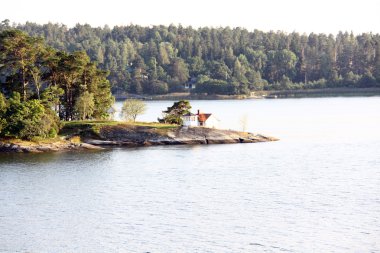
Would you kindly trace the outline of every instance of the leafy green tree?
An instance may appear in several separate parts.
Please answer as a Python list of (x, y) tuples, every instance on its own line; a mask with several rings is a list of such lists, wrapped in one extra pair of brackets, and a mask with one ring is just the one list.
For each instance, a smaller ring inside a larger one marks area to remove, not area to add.
[(94, 112), (95, 103), (94, 102), (94, 96), (93, 94), (86, 91), (76, 100), (75, 107), (75, 111), (77, 114), (79, 119), (82, 120), (90, 119), (92, 116)]
[(4, 134), (9, 135), (13, 135), (18, 136), (20, 132), (23, 128), (24, 127), (23, 122), (25, 116), (24, 115), (26, 112), (25, 107), (22, 103), (21, 100), (20, 93), (16, 92), (13, 92), (12, 96), (8, 99), (8, 108), (4, 116), (7, 120), (7, 124), (3, 132)]
[(0, 91), (0, 116), (4, 114), (2, 113), (5, 113), (7, 106), (7, 102), (5, 97)]
[(267, 55), (261, 50), (254, 50), (250, 48), (247, 48), (247, 52), (246, 55), (247, 59), (255, 71), (259, 71), (261, 75), (265, 69), (267, 61)]
[(291, 89), (292, 83), (291, 81), (287, 76), (283, 75), (278, 84), (279, 84), (280, 89), (284, 90)]
[(281, 76), (285, 75), (289, 77), (293, 77), (295, 73), (295, 68), (297, 60), (297, 56), (292, 52), (290, 50), (284, 49), (285, 50), (277, 51), (269, 51), (268, 53), (267, 76), (269, 80), (269, 81), (274, 82), (278, 81), (283, 77)]
[(159, 122), (167, 123), (172, 124), (176, 124), (181, 125), (183, 121), (182, 120), (182, 116), (190, 112), (191, 106), (189, 101), (185, 100), (181, 100), (177, 102), (176, 102), (170, 107), (168, 107), (166, 111), (163, 111), (164, 115), (163, 119), (159, 119)]
[(138, 115), (145, 113), (146, 109), (146, 105), (143, 101), (134, 99), (127, 99), (123, 104), (122, 111), (121, 113), (123, 118), (127, 121), (131, 121), (135, 122)]
[(146, 82), (144, 88), (144, 93), (151, 94), (164, 94), (168, 93), (168, 84), (165, 82), (164, 82), (157, 80), (152, 80), (154, 81)]
[(57, 135), (59, 128), (59, 124), (57, 116), (49, 109), (44, 107), (39, 100), (30, 100), (24, 103), (24, 111), (20, 113), (24, 116), (22, 121), (23, 127), (20, 131), (17, 136), (23, 139), (31, 139), (34, 137), (41, 137), (45, 138), (50, 137), (54, 137)]
[[(205, 93), (209, 95), (221, 94), (226, 95), (230, 95), (235, 94), (235, 86), (231, 82), (227, 83), (227, 81), (214, 79), (211, 79), (205, 76), (203, 76), (198, 80), (197, 85), (194, 91), (196, 93)], [(239, 86), (238, 84), (235, 85)]]
[(61, 53), (61, 59), (59, 65), (59, 70), (61, 78), (62, 86), (64, 93), (64, 100), (63, 105), (64, 113), (63, 113), (66, 120), (74, 119), (74, 111), (75, 99), (79, 91), (81, 82), (80, 82), (85, 66), (89, 63), (89, 59), (87, 55), (83, 52), (75, 52), (72, 54)]
[(361, 76), (359, 75), (354, 74), (351, 70), (350, 72), (345, 75), (344, 80), (345, 84), (348, 86), (353, 86), (360, 80)]
[(0, 136), (2, 133), (2, 131), (4, 127), (5, 127), (7, 123), (6, 118), (4, 118), (7, 108), (7, 102), (5, 97), (0, 91)]
[(231, 83), (234, 87), (234, 94), (249, 94), (248, 81), (247, 77), (246, 76), (247, 71), (245, 66), (243, 66), (240, 62), (239, 58), (245, 62), (245, 64), (243, 65), (247, 65), (245, 57), (240, 57), (235, 60), (235, 62), (233, 72), (233, 80)]
[(109, 109), (114, 101), (111, 93), (109, 81), (106, 79), (107, 75), (106, 71), (99, 70), (95, 64), (93, 63), (85, 52), (75, 52), (71, 54), (60, 52), (50, 59), (54, 62), (49, 62), (50, 69), (49, 80), (55, 81), (51, 84), (55, 87), (53, 83), (59, 84), (59, 90), (57, 87), (50, 91), (59, 92), (63, 89), (63, 95), (56, 93), (60, 98), (59, 106), (61, 119), (62, 118), (66, 120), (74, 119), (76, 100), (82, 96), (86, 92), (93, 94), (94, 106), (91, 116), (98, 118), (106, 118), (108, 109)]
[(208, 73), (211, 78), (221, 80), (225, 80), (225, 81), (231, 78), (232, 74), (231, 70), (228, 67), (224, 62), (216, 61), (210, 61), (208, 65), (209, 73)]
[(266, 85), (267, 87), (267, 81), (262, 79), (261, 75), (259, 71), (250, 70), (246, 75), (249, 83), (249, 89), (253, 91), (254, 90), (263, 90)]
[(6, 30), (0, 34), (0, 57), (2, 64), (0, 64), (0, 70), (1, 74), (8, 78), (15, 80), (16, 87), (12, 88), (13, 91), (21, 91), (23, 101), (26, 101), (28, 97), (28, 87), (31, 82), (30, 76), (37, 75), (35, 66), (34, 65), (42, 47), (42, 39), (30, 37), (24, 32), (17, 30)]
[(147, 66), (146, 66), (142, 57), (137, 57), (133, 64), (133, 69), (132, 76), (133, 80), (131, 84), (131, 93), (140, 94), (142, 94), (143, 90), (143, 83), (147, 78), (147, 74), (146, 72)]
[(189, 78), (189, 71), (187, 65), (184, 60), (180, 58), (176, 58), (173, 62), (171, 68), (171, 74), (172, 78), (182, 84), (183, 83), (185, 83)]
[(48, 108), (45, 108), (39, 100), (33, 99), (22, 103), (19, 93), (13, 93), (12, 97), (9, 100), (9, 106), (3, 117), (7, 119), (7, 123), (4, 129), (3, 134), (19, 138), (26, 139), (31, 139), (34, 137), (55, 137), (58, 132), (59, 128), (59, 120), (53, 111)]
[(110, 82), (103, 76), (98, 83), (96, 88), (97, 89), (92, 91), (94, 95), (94, 101), (95, 105), (93, 114), (93, 118), (98, 119), (107, 119), (109, 115), (108, 114), (109, 109), (110, 109), (115, 102), (115, 98), (112, 94), (111, 91)]
[(157, 65), (157, 61), (155, 57), (151, 57), (148, 63), (148, 77), (150, 81), (155, 80), (159, 79), (158, 78)]
[(246, 71), (244, 67), (241, 64), (239, 60), (240, 59), (236, 59), (234, 64), (233, 75), (234, 78), (237, 82), (242, 83), (247, 83), (247, 80), (245, 76)]
[(165, 65), (169, 64), (170, 62), (171, 54), (173, 54), (173, 50), (174, 51), (171, 45), (171, 44), (166, 43), (162, 42), (159, 46), (159, 57), (158, 57), (160, 64)]
[(191, 57), (189, 60), (189, 72), (190, 76), (196, 77), (205, 72), (205, 67), (204, 62), (201, 57), (195, 56), (197, 57)]
[(60, 101), (60, 97), (64, 94), (64, 90), (61, 88), (57, 86), (50, 86), (44, 90), (41, 96), (41, 100), (44, 105), (49, 108), (54, 108), (55, 112), (59, 112)]

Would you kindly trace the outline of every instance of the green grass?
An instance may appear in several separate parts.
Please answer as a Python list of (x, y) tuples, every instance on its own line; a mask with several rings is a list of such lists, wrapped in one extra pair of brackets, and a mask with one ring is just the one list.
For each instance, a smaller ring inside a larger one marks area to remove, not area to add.
[(103, 121), (97, 120), (93, 120), (95, 121), (65, 121), (61, 123), (63, 123), (63, 127), (60, 132), (59, 135), (64, 136), (76, 134), (81, 134), (81, 132), (92, 132), (95, 134), (99, 134), (101, 128), (105, 126), (114, 126), (120, 124), (120, 122), (115, 121), (111, 121), (101, 120)]
[(98, 120), (95, 120), (91, 121), (64, 121), (63, 123), (64, 127), (70, 128), (71, 127), (78, 127), (101, 126), (112, 126), (119, 125), (138, 126), (142, 126), (156, 128), (161, 129), (174, 128), (178, 127), (177, 125), (167, 124), (155, 122), (128, 122), (116, 121)]
[(138, 126), (149, 127), (159, 129), (169, 129), (176, 128), (179, 126), (177, 125), (168, 124), (153, 122), (129, 122), (125, 123), (121, 123), (125, 125)]
[(75, 135), (81, 135), (85, 133), (98, 135), (102, 127), (115, 126), (135, 127), (133, 126), (141, 127), (146, 127), (154, 129), (161, 130), (173, 129), (179, 127), (176, 125), (166, 124), (155, 122), (126, 122), (101, 120), (96, 120), (92, 121), (69, 121), (63, 122), (63, 127), (59, 134), (60, 136)]
[(34, 137), (31, 141), (18, 139), (11, 137), (2, 138), (1, 141), (6, 142), (18, 143), (25, 145), (31, 144), (30, 145), (37, 143), (46, 144), (62, 141), (60, 137), (75, 136), (91, 136), (95, 137), (99, 135), (102, 127), (114, 126), (135, 127), (145, 127), (159, 130), (166, 132), (166, 130), (174, 129), (178, 127), (178, 125), (165, 124), (156, 122), (123, 122), (119, 121), (99, 120), (92, 121), (63, 121), (62, 124), (63, 126), (56, 138), (50, 138)]
[(64, 127), (70, 127), (87, 126), (92, 126), (97, 125), (104, 126), (117, 125), (121, 123), (117, 121), (98, 120), (96, 120), (90, 121), (63, 121)]

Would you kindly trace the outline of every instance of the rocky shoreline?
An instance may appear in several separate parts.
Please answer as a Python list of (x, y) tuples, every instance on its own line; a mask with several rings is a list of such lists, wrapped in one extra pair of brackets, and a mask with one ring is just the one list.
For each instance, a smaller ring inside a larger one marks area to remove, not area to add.
[(132, 126), (118, 125), (120, 126), (105, 127), (101, 129), (98, 135), (98, 138), (84, 138), (84, 142), (88, 144), (106, 146), (112, 145), (123, 146), (141, 146), (164, 145), (185, 145), (208, 144), (221, 144), (244, 143), (252, 143), (261, 142), (276, 141), (279, 139), (258, 134), (228, 130), (197, 127), (181, 127), (165, 130), (139, 126)]
[[(197, 127), (175, 127), (162, 129), (154, 127), (122, 124), (119, 125), (103, 126), (95, 131), (92, 127), (78, 129), (70, 135), (64, 136), (61, 140), (53, 142), (32, 142), (20, 141), (16, 142), (11, 140), (5, 141), (0, 141), (0, 152), (37, 153), (59, 151), (82, 150), (99, 150), (116, 146), (132, 147), (141, 146), (166, 145), (196, 145), (219, 144), (246, 143), (277, 141), (277, 138), (245, 132)], [(79, 140), (74, 142), (75, 137)]]
[(25, 142), (3, 141), (0, 140), (0, 152), (7, 153), (32, 153), (55, 152), (59, 151), (82, 150), (98, 150), (103, 148), (89, 144), (85, 143), (75, 143), (68, 141), (62, 141), (54, 143), (47, 143), (29, 142)]

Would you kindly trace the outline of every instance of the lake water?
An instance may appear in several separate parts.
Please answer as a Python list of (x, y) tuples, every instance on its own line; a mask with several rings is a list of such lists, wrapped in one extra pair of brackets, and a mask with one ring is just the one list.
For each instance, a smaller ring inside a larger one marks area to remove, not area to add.
[[(241, 128), (239, 121), (245, 114), (248, 119), (248, 130), (278, 136), (282, 141), (269, 143), (192, 146), (163, 146), (136, 148), (123, 148), (104, 151), (44, 154), (0, 154), (0, 252), (235, 252), (380, 252), (380, 97), (325, 98), (225, 101), (192, 101), (193, 108), (214, 113), (224, 128)], [(154, 121), (171, 101), (148, 101), (148, 111), (139, 120)]]

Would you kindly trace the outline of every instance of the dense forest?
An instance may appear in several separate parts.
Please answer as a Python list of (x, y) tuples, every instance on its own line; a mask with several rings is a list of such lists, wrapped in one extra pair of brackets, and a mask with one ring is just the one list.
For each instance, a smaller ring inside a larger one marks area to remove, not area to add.
[(44, 44), (43, 39), (31, 36), (19, 30), (6, 30), (0, 33), (0, 137), (15, 137), (27, 139), (35, 137), (55, 137), (60, 129), (60, 120), (93, 119), (103, 119), (108, 117), (108, 111), (114, 102), (109, 81), (106, 79), (107, 72), (98, 68), (97, 66), (84, 51), (77, 51), (70, 53), (54, 49)]
[(196, 29), (179, 25), (143, 27), (135, 25), (96, 28), (89, 25), (77, 25), (71, 28), (61, 24), (50, 23), (42, 25), (33, 23), (13, 24), (6, 20), (0, 24), (0, 30), (17, 29), (24, 31), (30, 35), (42, 37), (48, 45), (58, 50), (69, 52), (85, 51), (92, 61), (96, 61), (100, 68), (109, 72), (108, 80), (110, 81), (114, 93), (126, 92), (136, 94), (164, 94), (170, 92), (183, 91), (185, 83), (197, 86), (191, 92), (213, 94), (247, 94), (256, 90), (280, 90), (343, 87), (380, 87), (380, 35), (369, 33), (357, 35), (343, 31), (336, 35), (314, 34), (307, 34), (276, 32), (249, 31), (245, 29), (224, 27), (216, 28), (205, 27)]

